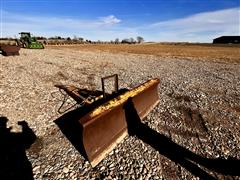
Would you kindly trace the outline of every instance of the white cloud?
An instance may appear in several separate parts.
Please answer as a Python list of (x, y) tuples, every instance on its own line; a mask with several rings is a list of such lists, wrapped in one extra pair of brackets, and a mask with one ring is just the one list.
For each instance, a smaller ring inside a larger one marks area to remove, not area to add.
[(156, 32), (155, 37), (163, 41), (180, 41), (211, 42), (213, 37), (224, 35), (240, 35), (240, 8), (233, 8), (231, 9), (227, 9), (209, 12), (200, 13), (183, 18), (166, 21), (158, 22), (150, 25), (147, 29)]
[(111, 15), (104, 17), (100, 17), (93, 19), (81, 19), (65, 17), (57, 17), (35, 16), (24, 14), (17, 14), (10, 12), (2, 11), (2, 36), (9, 36), (13, 37), (22, 31), (29, 31), (38, 36), (53, 36), (57, 35), (66, 37), (76, 35), (87, 39), (96, 40), (113, 40), (116, 38), (120, 38), (120, 39), (139, 36), (143, 36), (146, 41), (178, 41), (201, 42), (211, 42), (214, 37), (225, 35), (240, 35), (240, 24), (239, 20), (240, 12), (240, 8), (232, 8), (230, 9), (225, 9), (216, 11), (199, 13), (184, 18), (158, 22), (151, 24), (147, 24), (140, 26), (133, 26), (130, 24), (126, 24), (126, 21), (120, 19), (113, 15)]
[(121, 20), (117, 18), (113, 15), (108, 15), (110, 16), (103, 17), (99, 19), (101, 20), (105, 23), (103, 24), (110, 25), (117, 24), (121, 22)]
[[(19, 32), (26, 31), (31, 31), (34, 35), (45, 36), (53, 36), (57, 35), (66, 36), (70, 36), (74, 35), (83, 36), (89, 39), (97, 40), (98, 39), (103, 40), (101, 35), (98, 38), (97, 34), (102, 31), (110, 31), (114, 29), (114, 28), (122, 21), (113, 15), (110, 15), (105, 17), (101, 17), (94, 19), (81, 19), (62, 17), (63, 18), (57, 17), (33, 16), (25, 14), (17, 14), (5, 11), (2, 11), (2, 36), (5, 37), (5, 36), (12, 37), (18, 35)], [(91, 37), (90, 34), (94, 34), (94, 37)], [(107, 40), (111, 40), (108, 37)]]

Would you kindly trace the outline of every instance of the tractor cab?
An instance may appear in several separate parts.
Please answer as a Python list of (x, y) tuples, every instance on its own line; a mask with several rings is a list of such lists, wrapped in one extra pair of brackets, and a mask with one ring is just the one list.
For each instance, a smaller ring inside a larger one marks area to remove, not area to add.
[(22, 35), (21, 36), (21, 38), (31, 38), (31, 36), (30, 32), (22, 32), (18, 34)]
[(36, 42), (36, 38), (35, 37), (31, 37), (31, 36), (30, 32), (23, 32), (19, 33), (20, 35), (20, 40), (23, 40), (28, 42), (28, 43), (32, 42)]

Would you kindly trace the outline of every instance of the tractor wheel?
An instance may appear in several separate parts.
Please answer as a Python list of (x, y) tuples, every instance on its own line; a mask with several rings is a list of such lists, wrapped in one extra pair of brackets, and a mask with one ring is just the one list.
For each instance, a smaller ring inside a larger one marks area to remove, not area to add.
[(17, 39), (16, 42), (18, 47), (19, 46), (21, 48), (23, 48), (24, 45), (23, 44), (20, 40)]
[(24, 48), (28, 48), (28, 43), (26, 42), (24, 42), (23, 45)]

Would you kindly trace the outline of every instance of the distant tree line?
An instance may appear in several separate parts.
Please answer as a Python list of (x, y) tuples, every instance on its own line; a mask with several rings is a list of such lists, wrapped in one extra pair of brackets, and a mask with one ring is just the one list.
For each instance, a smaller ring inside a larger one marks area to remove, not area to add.
[[(136, 39), (132, 38), (133, 37), (120, 40), (119, 38), (114, 39), (116, 40), (107, 41), (103, 41), (97, 40), (99, 41), (94, 41), (87, 39), (81, 38), (83, 37), (78, 37), (75, 35), (74, 34), (73, 38), (69, 37), (65, 37), (57, 36), (50, 37), (36, 36), (35, 38), (39, 41), (40, 41), (45, 44), (53, 45), (70, 44), (133, 44), (142, 43), (144, 42), (144, 38), (140, 36), (137, 36)], [(0, 38), (0, 40), (15, 40), (18, 38)]]

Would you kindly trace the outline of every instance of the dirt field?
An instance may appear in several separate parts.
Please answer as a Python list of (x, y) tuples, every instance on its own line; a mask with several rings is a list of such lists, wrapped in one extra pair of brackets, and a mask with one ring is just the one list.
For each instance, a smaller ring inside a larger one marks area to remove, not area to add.
[[(0, 56), (0, 115), (8, 118), (8, 127), (13, 126), (12, 132), (17, 132), (22, 130), (16, 123), (21, 120), (25, 120), (38, 138), (27, 152), (27, 156), (32, 164), (34, 179), (196, 179), (200, 178), (205, 179), (239, 179), (240, 174), (235, 171), (240, 165), (240, 80), (239, 47), (214, 47), (193, 45), (189, 46), (181, 45), (86, 45), (75, 47), (48, 47), (43, 50), (35, 50), (21, 49), (20, 56), (10, 57)], [(101, 78), (115, 73), (119, 74), (119, 87), (124, 88), (132, 88), (151, 78), (160, 78), (159, 93), (160, 103), (142, 122), (154, 131), (158, 146), (153, 146), (135, 136), (129, 136), (121, 143), (96, 167), (92, 168), (86, 159), (79, 153), (56, 125), (55, 121), (68, 113), (59, 114), (57, 111), (64, 99), (54, 85), (59, 84), (72, 85), (93, 90), (101, 90)]]
[(115, 45), (108, 44), (88, 45), (66, 46), (64, 47), (48, 46), (48, 48), (58, 49), (71, 48), (69, 49), (80, 50), (94, 51), (99, 50), (114, 53), (128, 53), (141, 54), (154, 55), (162, 57), (181, 58), (187, 58), (191, 60), (193, 58), (199, 60), (207, 60), (225, 62), (231, 62), (229, 63), (235, 62), (240, 63), (240, 46), (236, 45), (217, 45), (205, 44), (201, 45), (195, 44), (163, 44), (149, 43), (151, 44), (129, 45), (125, 45), (121, 44)]

